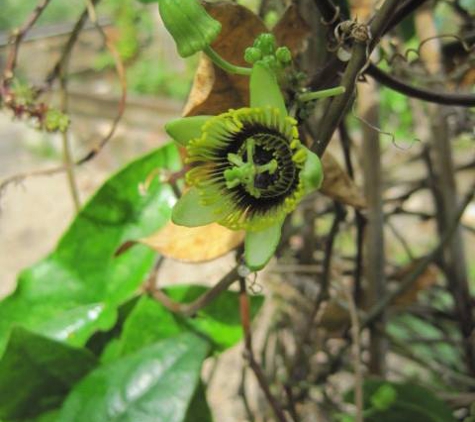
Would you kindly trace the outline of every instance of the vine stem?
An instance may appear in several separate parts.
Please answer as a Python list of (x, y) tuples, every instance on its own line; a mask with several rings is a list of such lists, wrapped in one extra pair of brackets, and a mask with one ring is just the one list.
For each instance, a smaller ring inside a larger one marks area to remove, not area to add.
[(187, 317), (190, 317), (194, 315), (201, 309), (207, 306), (239, 278), (237, 266), (235, 267), (228, 273), (212, 288), (192, 302), (190, 303), (179, 303), (172, 300), (161, 290), (155, 285), (155, 280), (157, 276), (159, 267), (157, 266), (150, 275), (146, 284), (146, 288), (151, 296), (172, 312), (181, 314)]
[(234, 65), (226, 60), (220, 55), (211, 47), (207, 46), (203, 51), (217, 66), (230, 73), (246, 76), (250, 76), (252, 68), (243, 67)]
[(351, 53), (351, 58), (344, 72), (341, 83), (346, 89), (345, 93), (334, 98), (331, 102), (327, 112), (322, 120), (323, 124), (320, 130), (319, 137), (312, 146), (312, 150), (318, 154), (316, 155), (322, 156), (328, 145), (335, 130), (338, 126), (353, 96), (357, 79), (363, 70), (369, 59), (369, 55), (379, 41), (387, 26), (390, 18), (399, 5), (400, 0), (386, 0), (376, 14), (368, 28), (368, 33), (371, 34), (371, 38), (365, 42), (356, 40)]
[(298, 97), (298, 101), (304, 102), (313, 101), (311, 100), (321, 99), (342, 94), (345, 92), (345, 87), (341, 86), (340, 86), (332, 88), (318, 91), (311, 92), (307, 92), (299, 95)]
[[(79, 193), (76, 180), (75, 171), (73, 164), (73, 160), (71, 152), (70, 135), (69, 137), (70, 132), (69, 126), (65, 130), (61, 132), (63, 148), (63, 161), (66, 168), (66, 173), (70, 192), (76, 213), (80, 210), (81, 206)], [(61, 112), (68, 115), (68, 99), (67, 84), (68, 82), (66, 76), (68, 64), (68, 62), (62, 69), (60, 79)]]

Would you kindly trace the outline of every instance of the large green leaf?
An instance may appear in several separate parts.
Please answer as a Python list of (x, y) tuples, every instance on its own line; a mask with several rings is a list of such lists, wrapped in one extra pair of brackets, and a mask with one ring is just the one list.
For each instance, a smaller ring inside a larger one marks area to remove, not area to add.
[[(151, 343), (180, 334), (187, 331), (193, 331), (206, 336), (213, 344), (216, 351), (221, 351), (233, 346), (242, 338), (242, 334), (237, 293), (231, 292), (224, 292), (206, 307), (202, 309), (192, 318), (185, 318), (171, 312), (157, 301), (147, 297), (143, 297), (131, 313), (125, 323), (120, 341), (112, 345), (106, 353), (104, 360), (110, 360), (133, 352)], [(201, 286), (184, 285), (167, 288), (166, 293), (175, 300), (184, 303), (190, 302), (206, 292), (208, 288)], [(262, 297), (255, 296), (251, 298), (251, 311), (253, 316), (257, 313), (263, 301)]]
[(158, 229), (168, 220), (175, 199), (169, 186), (160, 184), (156, 179), (151, 185), (145, 195), (140, 194), (139, 186), (157, 167), (177, 169), (180, 163), (176, 148), (171, 144), (133, 162), (107, 181), (97, 192), (77, 216), (52, 254), (20, 275), (17, 290), (0, 304), (0, 354), (3, 348), (12, 324), (19, 324), (33, 331), (80, 346), (98, 329), (108, 329), (114, 324), (117, 306), (129, 298), (138, 287), (153, 262), (154, 253), (144, 247), (138, 246), (116, 258), (113, 254), (123, 242), (131, 238), (139, 238)]
[(35, 417), (59, 405), (73, 385), (96, 366), (96, 358), (87, 349), (78, 349), (27, 331), (21, 328), (14, 328), (4, 355), (0, 362), (0, 418), (16, 420)]
[(92, 372), (75, 387), (65, 402), (57, 422), (183, 422), (199, 381), (201, 366), (208, 352), (208, 342), (192, 334), (184, 334), (155, 343), (134, 353), (103, 366)]

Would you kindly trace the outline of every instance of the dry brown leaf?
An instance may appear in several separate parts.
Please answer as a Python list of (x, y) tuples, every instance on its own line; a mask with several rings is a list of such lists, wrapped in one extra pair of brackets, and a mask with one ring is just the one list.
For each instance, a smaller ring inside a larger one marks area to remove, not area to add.
[[(183, 113), (184, 116), (206, 115), (214, 115), (222, 113), (231, 108), (243, 107), (249, 104), (249, 77), (229, 74), (217, 67), (204, 55), (202, 55), (194, 80), (192, 89)], [(248, 66), (243, 59), (245, 49), (251, 46), (258, 35), (268, 30), (262, 20), (247, 8), (236, 4), (226, 3), (217, 3), (213, 4), (205, 4), (207, 11), (222, 24), (222, 30), (218, 38), (211, 46), (223, 57), (234, 64), (241, 66)], [(309, 33), (308, 27), (298, 13), (296, 7), (290, 6), (275, 27), (273, 31), (279, 45), (287, 45), (295, 56), (302, 48), (305, 40)]]
[(320, 190), (323, 194), (332, 198), (333, 199), (356, 208), (361, 209), (366, 207), (366, 202), (362, 192), (348, 175), (341, 167), (337, 161), (330, 152), (327, 151), (323, 156), (322, 161), (324, 176), (323, 184)]
[[(195, 75), (193, 86), (184, 111), (184, 116), (205, 115), (213, 115), (222, 113), (231, 108), (243, 107), (249, 103), (249, 77), (228, 74), (210, 62), (208, 58), (202, 55), (199, 66)], [(228, 3), (217, 3), (213, 4), (205, 4), (207, 11), (222, 24), (222, 30), (219, 36), (212, 46), (222, 57), (234, 64), (241, 66), (246, 66), (243, 56), (246, 48), (252, 45), (255, 38), (262, 32), (266, 32), (266, 28), (262, 20), (248, 9), (240, 5)]]
[(186, 262), (195, 263), (210, 261), (219, 257), (229, 252), (241, 244), (244, 238), (244, 231), (233, 231), (214, 223), (204, 226), (191, 228), (175, 225), (170, 221), (165, 227), (152, 235), (141, 239), (135, 242), (143, 244), (153, 249), (166, 257)]
[(298, 9), (295, 5), (291, 5), (285, 12), (279, 21), (275, 26), (272, 31), (276, 38), (277, 45), (282, 46), (286, 46), (291, 50), (293, 57), (294, 57), (305, 48), (305, 41), (311, 32), (310, 28), (300, 15)]
[[(406, 307), (416, 302), (419, 292), (426, 290), (437, 283), (437, 279), (438, 271), (436, 265), (431, 264), (427, 268), (408, 289), (401, 294), (393, 301), (393, 305), (400, 307)], [(393, 277), (398, 281), (399, 281), (412, 272), (416, 266), (420, 264), (420, 260), (415, 260), (401, 269)]]

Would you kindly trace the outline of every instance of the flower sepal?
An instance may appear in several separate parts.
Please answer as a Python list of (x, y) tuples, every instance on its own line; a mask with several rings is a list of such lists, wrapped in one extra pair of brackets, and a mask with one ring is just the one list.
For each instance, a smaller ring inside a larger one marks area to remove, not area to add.
[(283, 222), (282, 219), (271, 226), (263, 230), (257, 231), (246, 231), (245, 244), (244, 259), (247, 266), (250, 270), (255, 271), (262, 270), (274, 254), (280, 241)]
[(202, 5), (196, 0), (158, 0), (159, 12), (165, 26), (174, 39), (179, 55), (184, 58), (188, 57), (207, 48), (218, 36), (222, 27), (221, 23), (210, 16)]

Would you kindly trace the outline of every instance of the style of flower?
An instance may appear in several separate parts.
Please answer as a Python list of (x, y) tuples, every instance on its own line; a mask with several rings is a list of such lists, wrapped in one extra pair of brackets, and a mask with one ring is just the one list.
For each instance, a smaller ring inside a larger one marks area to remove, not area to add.
[(169, 135), (179, 144), (186, 147), (187, 155), (186, 162), (190, 167), (185, 178), (190, 187), (177, 202), (172, 213), (172, 219), (175, 224), (192, 227), (205, 225), (216, 222), (233, 230), (246, 230), (244, 259), (247, 267), (255, 271), (263, 268), (275, 252), (281, 236), (281, 228), (286, 215), (293, 211), (306, 193), (320, 187), (323, 177), (320, 159), (300, 142), (296, 120), (289, 116), (274, 72), (264, 63), (258, 61), (253, 66), (250, 78), (250, 107), (231, 110), (217, 116), (199, 116), (182, 118), (168, 123), (165, 127)]

